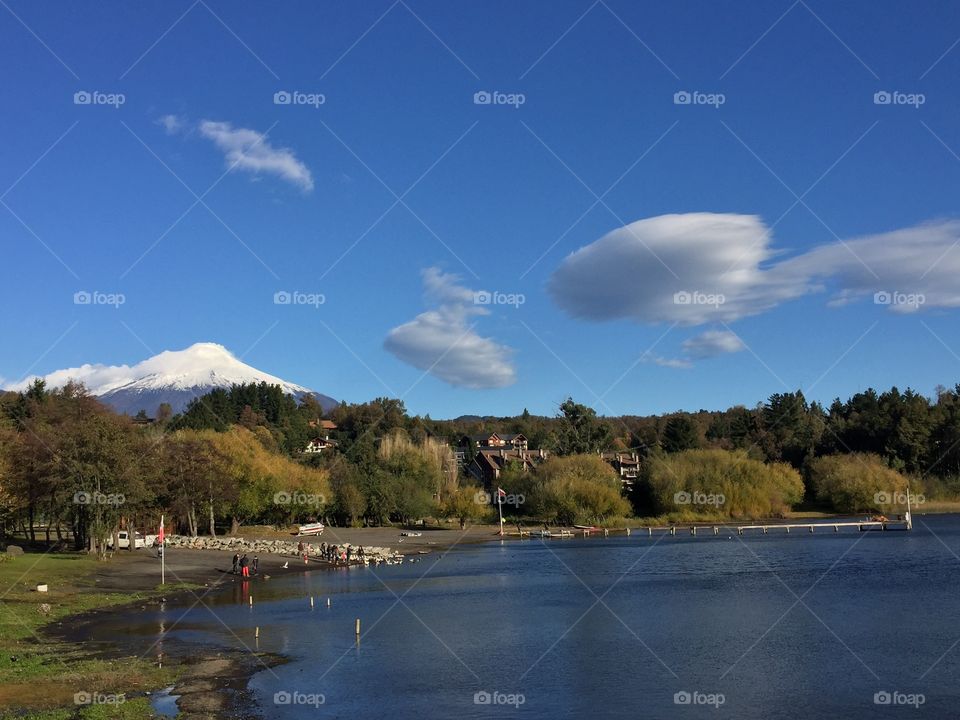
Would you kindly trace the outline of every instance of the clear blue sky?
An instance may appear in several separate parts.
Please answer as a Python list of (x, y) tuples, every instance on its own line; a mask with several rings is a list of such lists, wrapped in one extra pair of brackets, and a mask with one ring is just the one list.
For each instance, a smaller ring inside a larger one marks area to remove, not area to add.
[[(927, 393), (960, 380), (958, 188), (960, 184), (960, 14), (955, 3), (848, 2), (454, 2), (130, 2), (75, 3), (5, 0), (0, 10), (0, 58), (6, 111), (0, 115), (0, 239), (3, 262), (0, 376), (7, 382), (85, 363), (129, 364), (201, 341), (219, 342), (257, 368), (350, 402), (400, 394), (411, 411), (443, 418), (466, 413), (552, 413), (568, 394), (608, 415), (751, 405), (774, 392), (799, 388), (824, 401), (869, 387), (910, 386)], [(725, 296), (721, 307), (678, 305), (670, 300), (678, 290)], [(523, 305), (473, 304), (478, 290), (524, 295)], [(123, 305), (74, 304), (75, 292), (122, 293)], [(274, 303), (282, 291), (323, 294), (320, 306)], [(877, 305), (874, 293), (922, 295), (922, 305)], [(291, 104), (274, 104), (280, 91), (304, 93)], [(481, 91), (504, 93), (487, 105), (473, 101)], [(688, 105), (674, 102), (682, 91), (703, 93)], [(96, 93), (89, 104), (76, 104), (75, 92)]]

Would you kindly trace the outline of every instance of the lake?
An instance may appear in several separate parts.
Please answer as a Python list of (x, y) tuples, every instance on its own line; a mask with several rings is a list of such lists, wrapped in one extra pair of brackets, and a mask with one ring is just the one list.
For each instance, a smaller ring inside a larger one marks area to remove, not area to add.
[[(163, 622), (182, 641), (255, 647), (289, 656), (290, 663), (257, 673), (249, 684), (267, 718), (362, 718), (388, 715), (399, 718), (601, 717), (638, 718), (947, 717), (960, 705), (960, 558), (960, 516), (916, 516), (913, 532), (826, 532), (714, 537), (646, 536), (494, 542), (432, 553), (401, 565), (321, 571), (237, 585), (204, 600), (209, 607), (169, 607), (147, 614), (128, 631), (149, 636)], [(355, 638), (355, 618), (362, 619), (360, 643)]]

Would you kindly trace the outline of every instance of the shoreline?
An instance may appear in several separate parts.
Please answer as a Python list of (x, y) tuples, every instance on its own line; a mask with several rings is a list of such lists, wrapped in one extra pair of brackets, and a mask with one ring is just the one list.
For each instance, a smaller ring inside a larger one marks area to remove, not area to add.
[[(102, 592), (152, 592), (151, 597), (92, 609), (54, 621), (42, 629), (44, 636), (77, 646), (96, 657), (120, 659), (127, 655), (144, 655), (153, 648), (143, 648), (144, 639), (103, 641), (91, 630), (103, 619), (120, 617), (165, 603), (181, 604), (202, 601), (206, 596), (232, 587), (242, 577), (229, 573), (233, 552), (208, 549), (167, 548), (166, 562), (169, 591), (165, 594), (158, 584), (160, 568), (155, 552), (149, 549), (118, 552), (111, 561), (97, 568), (91, 590)], [(245, 720), (264, 717), (261, 710), (254, 705), (247, 689), (251, 678), (258, 672), (288, 662), (285, 656), (238, 649), (225, 644), (212, 647), (198, 656), (194, 645), (173, 639), (164, 639), (162, 661), (178, 670), (172, 688), (156, 688), (145, 694), (150, 700), (161, 693), (175, 697), (180, 718), (223, 717)], [(448, 551), (459, 545), (472, 545), (498, 540), (522, 541), (516, 532), (499, 537), (497, 525), (469, 526), (465, 531), (434, 527), (418, 528), (419, 537), (400, 537), (400, 532), (411, 532), (395, 528), (331, 528), (320, 537), (294, 538), (315, 545), (326, 542), (387, 546), (405, 555)], [(260, 557), (260, 574), (249, 579), (260, 583), (270, 578), (344, 567), (312, 558), (305, 565), (294, 555), (262, 553)], [(828, 515), (810, 521), (823, 522), (850, 516)], [(242, 533), (244, 539), (259, 539), (258, 534)], [(704, 520), (694, 524), (721, 525), (720, 521), (712, 522)], [(602, 530), (586, 537), (604, 538)], [(768, 522), (789, 522), (788, 518)]]

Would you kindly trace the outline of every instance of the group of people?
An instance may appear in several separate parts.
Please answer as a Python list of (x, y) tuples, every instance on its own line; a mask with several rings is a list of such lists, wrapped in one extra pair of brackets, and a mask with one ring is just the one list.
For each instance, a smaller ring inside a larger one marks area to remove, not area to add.
[(341, 547), (333, 544), (328, 545), (326, 542), (320, 544), (320, 553), (322, 558), (329, 562), (336, 564), (343, 563), (350, 564), (354, 558), (358, 561), (365, 561), (365, 551), (361, 545), (355, 549), (350, 545), (346, 545)]
[(245, 552), (242, 556), (238, 553), (233, 556), (232, 565), (232, 574), (238, 574), (238, 569), (243, 578), (249, 577), (258, 573), (259, 559), (258, 555), (254, 555), (252, 562), (247, 556)]

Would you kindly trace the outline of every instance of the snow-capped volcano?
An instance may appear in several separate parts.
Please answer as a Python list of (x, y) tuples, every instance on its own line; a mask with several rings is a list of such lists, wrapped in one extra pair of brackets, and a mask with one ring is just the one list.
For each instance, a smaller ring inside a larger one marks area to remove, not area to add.
[[(338, 404), (334, 399), (264, 372), (242, 362), (223, 346), (215, 343), (197, 343), (181, 351), (165, 351), (133, 366), (84, 365), (80, 367), (55, 371), (43, 377), (49, 387), (60, 387), (69, 380), (81, 381), (92, 394), (122, 413), (135, 414), (142, 409), (153, 417), (161, 403), (169, 403), (174, 413), (182, 411), (193, 398), (202, 396), (215, 388), (228, 388), (235, 384), (264, 382), (279, 386), (298, 401), (308, 395), (314, 395), (325, 411)], [(30, 378), (7, 389), (21, 390), (34, 380)]]

